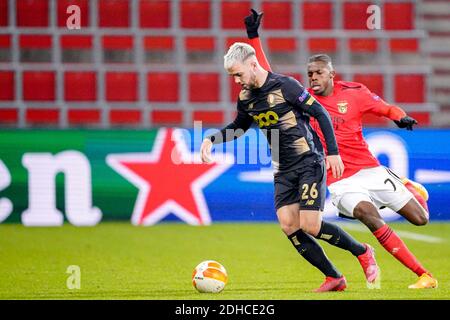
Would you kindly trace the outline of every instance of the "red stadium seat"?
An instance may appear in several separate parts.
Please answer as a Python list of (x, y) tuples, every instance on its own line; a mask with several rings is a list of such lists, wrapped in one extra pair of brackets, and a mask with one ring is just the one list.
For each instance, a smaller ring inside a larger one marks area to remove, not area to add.
[(88, 35), (62, 35), (60, 40), (61, 46), (64, 49), (91, 49), (93, 45), (92, 42), (92, 36)]
[(141, 123), (142, 119), (142, 113), (140, 110), (134, 109), (111, 109), (109, 112), (109, 120), (110, 124), (115, 125), (138, 125)]
[(372, 4), (369, 2), (345, 2), (343, 5), (343, 20), (344, 18), (343, 25), (344, 29), (355, 30), (367, 30), (367, 20), (369, 16), (366, 9)]
[(19, 119), (19, 113), (18, 109), (12, 108), (3, 108), (1, 109), (0, 110), (0, 124), (5, 125), (3, 124), (17, 125), (17, 123)]
[(0, 34), (0, 49), (10, 49), (11, 47), (11, 35)]
[(170, 28), (171, 24), (171, 5), (170, 1), (164, 0), (159, 1), (149, 0), (139, 0), (139, 16), (140, 20), (139, 24), (141, 28)]
[(234, 103), (237, 102), (238, 97), (241, 90), (241, 86), (235, 83), (233, 77), (229, 77), (229, 85), (230, 89), (229, 91), (230, 93), (229, 98), (230, 102)]
[(184, 28), (199, 29), (203, 29), (210, 28), (211, 13), (210, 2), (208, 1), (194, 1), (186, 0), (180, 2), (181, 22), (181, 27)]
[(70, 101), (95, 101), (96, 99), (97, 86), (96, 83), (96, 72), (88, 72), (68, 71), (64, 73), (64, 94), (65, 100)]
[(325, 2), (305, 1), (302, 5), (300, 10), (302, 14), (303, 18), (303, 30), (328, 30), (333, 28), (333, 4), (330, 2)]
[(59, 121), (60, 113), (60, 109), (50, 108), (40, 108), (38, 109), (27, 109), (25, 115), (25, 117), (27, 124), (32, 125), (57, 125)]
[(394, 90), (395, 102), (402, 103), (421, 103), (425, 101), (425, 79), (423, 74), (398, 74), (394, 76)]
[(402, 2), (398, 3), (392, 2), (388, 2), (384, 4), (384, 28), (387, 30), (409, 30), (414, 29), (414, 4), (411, 2)]
[(69, 109), (68, 112), (67, 117), (69, 125), (89, 125), (100, 124), (101, 122), (101, 111), (97, 109)]
[(0, 101), (11, 101), (15, 99), (15, 91), (14, 76), (14, 72), (12, 71), (0, 71)]
[(105, 76), (106, 86), (106, 101), (137, 101), (137, 91), (138, 77), (135, 72), (107, 72)]
[(431, 125), (431, 114), (428, 112), (408, 112), (408, 115), (412, 117), (417, 120), (420, 126), (427, 126)]
[(237, 29), (242, 30), (243, 26), (243, 21), (244, 17), (250, 14), (250, 10), (252, 5), (250, 1), (243, 1), (239, 2), (231, 1), (222, 1), (221, 8), (221, 23), (222, 29)]
[(220, 97), (219, 74), (215, 73), (189, 73), (189, 102), (218, 102)]
[(155, 110), (151, 111), (151, 117), (153, 125), (181, 125), (183, 122), (183, 111), (179, 110)]
[(241, 42), (248, 43), (248, 38), (242, 37), (230, 37), (225, 40), (226, 51), (233, 43), (237, 42)]
[(177, 102), (179, 98), (179, 77), (178, 73), (174, 72), (160, 73), (152, 72), (147, 75), (147, 97), (148, 101), (157, 102)]
[(57, 0), (58, 19), (58, 27), (67, 28), (67, 20), (73, 13), (67, 13), (67, 8), (72, 5), (77, 5), (80, 9), (80, 27), (89, 27), (89, 7), (88, 0)]
[(308, 48), (310, 52), (336, 52), (337, 50), (337, 42), (335, 38), (309, 38), (308, 41)]
[(0, 0), (0, 26), (1, 26), (5, 27), (9, 25), (8, 14), (8, 0)]
[(268, 1), (264, 1), (262, 4), (262, 10), (265, 14), (264, 18), (262, 23), (265, 29), (292, 29), (292, 3), (285, 1), (278, 2)]
[(210, 52), (215, 50), (215, 38), (213, 37), (189, 37), (189, 36), (185, 38), (185, 45), (186, 51), (190, 52), (195, 51), (208, 51)]
[(218, 125), (223, 124), (224, 120), (224, 112), (222, 111), (210, 110), (194, 110), (192, 116), (192, 121), (200, 121), (204, 124), (213, 125)]
[(129, 0), (98, 0), (98, 11), (99, 27), (121, 27), (125, 28), (130, 26), (130, 19)]
[(143, 42), (144, 40), (144, 48), (147, 50), (169, 51), (170, 51), (174, 50), (175, 46), (174, 42), (174, 38), (170, 36), (145, 36)]
[(134, 40), (133, 36), (126, 36), (112, 35), (102, 36), (102, 46), (104, 50), (132, 50), (133, 48), (133, 40)]
[(381, 74), (356, 74), (352, 77), (354, 82), (358, 82), (363, 84), (371, 91), (379, 96), (383, 98), (384, 96), (384, 88), (383, 75)]
[(350, 51), (360, 53), (372, 53), (377, 52), (378, 48), (378, 41), (379, 40), (375, 39), (355, 38), (353, 39), (349, 39), (349, 47)]
[(16, 22), (17, 26), (22, 27), (45, 27), (49, 25), (49, 4), (48, 0), (16, 0)]
[(20, 48), (31, 49), (51, 49), (52, 45), (52, 36), (48, 35), (38, 35), (32, 34), (34, 35), (20, 35), (19, 40), (19, 44)]
[(55, 73), (52, 71), (23, 71), (23, 99), (26, 101), (51, 101), (55, 100)]
[(389, 42), (389, 46), (392, 53), (417, 53), (419, 50), (419, 43), (418, 39), (390, 39)]
[(270, 52), (296, 52), (297, 48), (296, 38), (268, 38), (267, 42), (268, 48)]

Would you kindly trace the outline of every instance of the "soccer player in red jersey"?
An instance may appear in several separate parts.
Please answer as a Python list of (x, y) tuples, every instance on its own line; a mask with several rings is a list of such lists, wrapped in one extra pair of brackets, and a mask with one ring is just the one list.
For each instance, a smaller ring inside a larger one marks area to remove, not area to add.
[[(338, 145), (345, 168), (344, 174), (339, 178), (335, 178), (328, 170), (327, 183), (334, 204), (342, 216), (358, 219), (365, 224), (385, 249), (420, 278), (408, 288), (437, 288), (438, 282), (429, 271), (425, 269), (400, 238), (384, 221), (378, 212), (379, 208), (387, 207), (395, 211), (415, 225), (425, 225), (429, 219), (428, 208), (426, 202), (428, 195), (426, 189), (417, 183), (405, 178), (401, 179), (390, 170), (380, 165), (379, 161), (371, 154), (362, 133), (362, 114), (370, 113), (382, 117), (386, 117), (394, 121), (398, 127), (411, 130), (417, 121), (409, 116), (399, 107), (388, 104), (361, 83), (341, 81), (334, 81), (335, 73), (330, 56), (324, 54), (310, 56), (307, 68), (309, 84), (309, 93), (322, 104), (329, 113), (332, 119)], [(271, 70), (262, 48), (258, 33), (258, 29), (263, 13), (258, 13), (252, 9), (252, 13), (244, 19), (250, 44), (255, 48), (259, 60), (264, 68)], [(323, 145), (323, 137), (319, 127), (312, 119), (311, 125), (318, 134)]]

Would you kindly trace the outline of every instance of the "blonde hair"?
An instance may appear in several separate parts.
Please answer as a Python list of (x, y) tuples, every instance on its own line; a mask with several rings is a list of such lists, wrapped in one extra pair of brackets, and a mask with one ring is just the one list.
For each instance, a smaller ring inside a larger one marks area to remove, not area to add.
[(255, 56), (255, 49), (251, 46), (248, 44), (241, 42), (235, 42), (235, 43), (231, 45), (228, 51), (224, 57), (224, 67), (225, 69), (229, 69), (237, 62), (242, 63), (246, 61), (249, 57), (254, 56)]

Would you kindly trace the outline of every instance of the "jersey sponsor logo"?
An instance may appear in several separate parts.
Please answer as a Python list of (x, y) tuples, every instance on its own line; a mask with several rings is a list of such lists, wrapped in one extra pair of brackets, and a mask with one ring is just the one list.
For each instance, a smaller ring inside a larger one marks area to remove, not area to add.
[(337, 103), (338, 109), (339, 112), (343, 114), (347, 113), (348, 109), (348, 102), (346, 101), (342, 101)]
[(278, 122), (279, 118), (278, 114), (277, 114), (273, 111), (269, 111), (265, 113), (261, 113), (253, 116), (254, 121), (258, 124), (260, 128), (272, 125), (272, 124), (276, 124)]

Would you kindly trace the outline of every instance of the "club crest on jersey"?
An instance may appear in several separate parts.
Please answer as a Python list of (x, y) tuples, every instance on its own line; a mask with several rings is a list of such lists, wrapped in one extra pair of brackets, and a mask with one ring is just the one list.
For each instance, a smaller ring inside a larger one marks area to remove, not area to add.
[(348, 103), (345, 101), (341, 101), (343, 102), (339, 102), (337, 103), (338, 109), (338, 111), (343, 114), (345, 114), (347, 112), (348, 108)]

